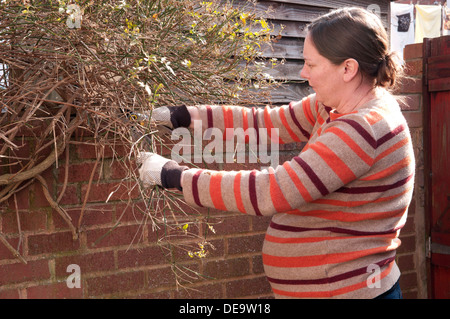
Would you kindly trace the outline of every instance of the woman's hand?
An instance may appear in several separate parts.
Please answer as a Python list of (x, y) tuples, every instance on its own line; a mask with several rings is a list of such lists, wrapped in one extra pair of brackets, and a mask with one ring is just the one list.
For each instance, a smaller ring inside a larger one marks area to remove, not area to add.
[(137, 163), (142, 165), (139, 169), (140, 179), (145, 187), (153, 187), (157, 185), (167, 189), (176, 188), (174, 189), (182, 190), (181, 181), (182, 172), (189, 168), (185, 166), (180, 166), (177, 162), (165, 158), (157, 154), (149, 152), (144, 152), (139, 155), (137, 159)]
[(162, 106), (157, 108), (152, 111), (151, 116), (151, 122), (157, 125), (162, 125), (167, 127), (171, 129), (175, 129), (181, 127), (188, 127), (192, 124), (190, 108), (189, 108), (184, 105), (179, 106)]
[(142, 165), (139, 170), (140, 179), (145, 187), (153, 187), (157, 185), (162, 186), (161, 177), (161, 173), (164, 166), (169, 160), (157, 154), (148, 152), (144, 152), (139, 155), (137, 159), (137, 163)]

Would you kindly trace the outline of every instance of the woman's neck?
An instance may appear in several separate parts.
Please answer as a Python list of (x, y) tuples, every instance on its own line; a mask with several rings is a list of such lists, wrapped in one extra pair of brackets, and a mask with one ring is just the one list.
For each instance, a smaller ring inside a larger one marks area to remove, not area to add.
[(334, 108), (337, 112), (341, 114), (345, 114), (350, 113), (360, 108), (368, 102), (381, 96), (382, 94), (381, 90), (375, 87), (371, 84), (361, 84), (357, 89), (350, 93), (345, 96), (347, 97), (342, 99), (338, 106)]

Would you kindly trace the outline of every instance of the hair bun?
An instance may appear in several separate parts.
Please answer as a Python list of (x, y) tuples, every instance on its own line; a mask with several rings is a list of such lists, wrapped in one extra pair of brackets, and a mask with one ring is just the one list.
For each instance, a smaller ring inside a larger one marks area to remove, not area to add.
[(376, 79), (376, 85), (379, 86), (389, 88), (395, 86), (403, 71), (403, 64), (397, 53), (395, 51), (391, 51), (383, 56), (379, 63)]

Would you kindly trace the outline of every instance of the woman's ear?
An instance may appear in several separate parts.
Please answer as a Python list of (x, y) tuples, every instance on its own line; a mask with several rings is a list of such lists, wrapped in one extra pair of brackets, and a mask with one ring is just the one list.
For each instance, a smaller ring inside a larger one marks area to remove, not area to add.
[(359, 63), (354, 59), (348, 59), (343, 62), (344, 71), (343, 78), (344, 82), (349, 82), (355, 78), (359, 71)]

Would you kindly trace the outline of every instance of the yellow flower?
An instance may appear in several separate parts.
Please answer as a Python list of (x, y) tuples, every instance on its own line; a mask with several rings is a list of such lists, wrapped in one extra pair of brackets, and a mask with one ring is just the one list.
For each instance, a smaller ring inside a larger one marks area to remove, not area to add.
[(248, 14), (243, 13), (240, 15), (240, 19), (244, 26), (246, 26), (247, 22), (246, 19), (248, 16)]
[(189, 68), (191, 67), (192, 63), (190, 60), (185, 59), (182, 63), (182, 65), (183, 65)]

